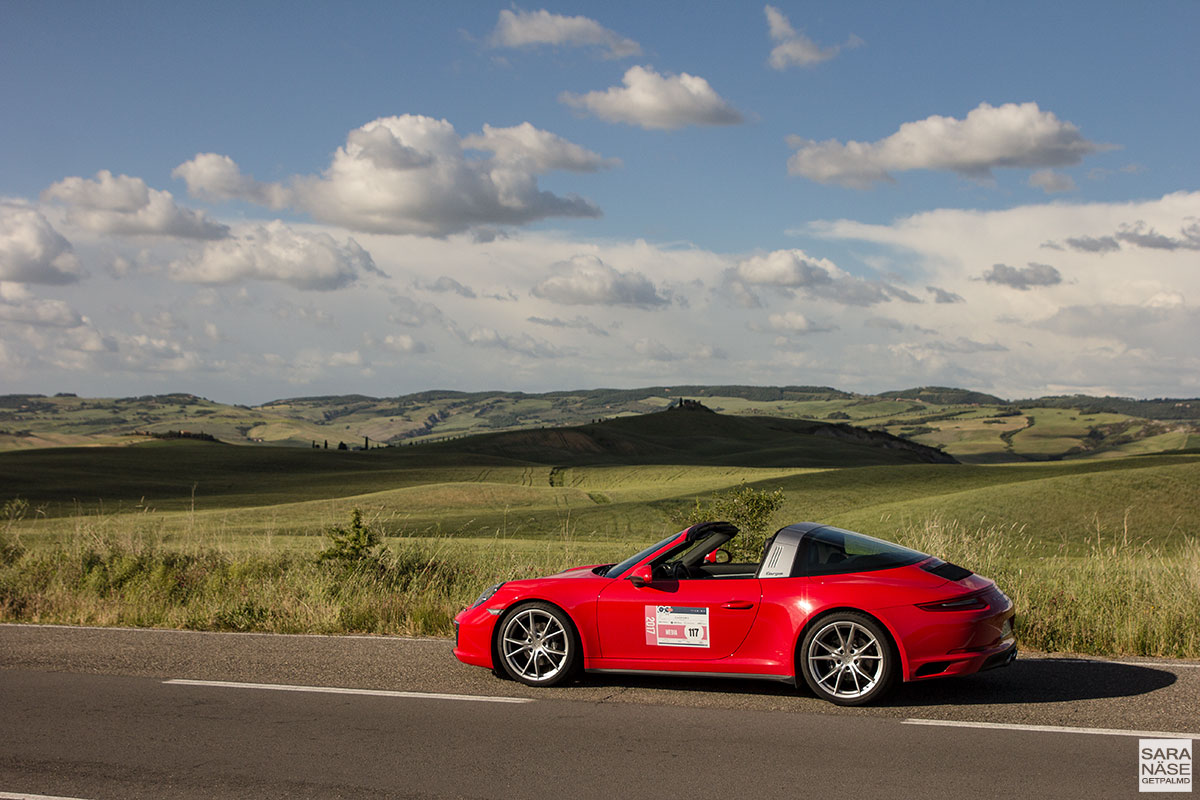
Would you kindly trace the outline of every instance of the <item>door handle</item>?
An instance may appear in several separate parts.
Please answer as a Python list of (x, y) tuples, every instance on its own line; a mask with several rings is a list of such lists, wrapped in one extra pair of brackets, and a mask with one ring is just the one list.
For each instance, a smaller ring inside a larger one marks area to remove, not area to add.
[(720, 608), (735, 610), (748, 610), (754, 608), (755, 603), (746, 601), (731, 601), (722, 604)]

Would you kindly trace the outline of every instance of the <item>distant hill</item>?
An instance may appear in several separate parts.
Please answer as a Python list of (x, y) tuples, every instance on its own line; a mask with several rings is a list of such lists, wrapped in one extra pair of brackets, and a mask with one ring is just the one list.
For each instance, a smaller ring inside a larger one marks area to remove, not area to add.
[(1060, 396), (1009, 401), (987, 393), (951, 387), (923, 387), (865, 395), (823, 386), (688, 385), (525, 393), (434, 390), (383, 398), (357, 394), (286, 398), (253, 407), (223, 404), (185, 393), (117, 398), (82, 398), (67, 394), (51, 396), (25, 394), (0, 396), (0, 451), (58, 446), (127, 444), (160, 435), (207, 435), (228, 443), (355, 448), (430, 442), (482, 433), (577, 427), (653, 413), (690, 397), (723, 415), (849, 424), (941, 449), (963, 461), (990, 462), (1036, 460), (1174, 451), (1200, 447), (1200, 400)]
[(1008, 402), (994, 395), (968, 390), (937, 386), (932, 387), (923, 387), (906, 390), (883, 392), (876, 397), (918, 400), (922, 402), (940, 405), (1004, 405)]
[(955, 459), (942, 451), (881, 432), (846, 425), (778, 418), (720, 415), (694, 402), (647, 415), (619, 418), (587, 425), (478, 435), (455, 441), (421, 446), (420, 450), (507, 458), (534, 463), (573, 466), (608, 464), (669, 464), (786, 467), (858, 466), (909, 463), (956, 463)]

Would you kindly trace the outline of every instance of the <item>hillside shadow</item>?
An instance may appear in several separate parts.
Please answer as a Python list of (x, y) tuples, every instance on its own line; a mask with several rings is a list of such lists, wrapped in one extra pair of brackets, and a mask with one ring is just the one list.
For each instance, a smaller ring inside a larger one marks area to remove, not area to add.
[[(912, 707), (954, 705), (997, 705), (1051, 703), (1139, 696), (1163, 689), (1175, 683), (1178, 677), (1167, 670), (1113, 662), (1067, 659), (1019, 660), (1009, 667), (965, 677), (938, 679), (901, 684), (878, 705), (885, 707)], [(798, 690), (785, 683), (755, 680), (589, 673), (580, 680), (583, 685), (699, 692), (769, 696), (814, 696), (805, 685)]]

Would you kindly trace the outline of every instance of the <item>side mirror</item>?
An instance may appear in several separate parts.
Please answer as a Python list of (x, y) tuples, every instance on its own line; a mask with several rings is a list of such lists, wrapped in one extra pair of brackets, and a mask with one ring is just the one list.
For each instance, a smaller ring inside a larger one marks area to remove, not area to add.
[(726, 550), (722, 548), (719, 548), (707, 554), (704, 559), (704, 563), (712, 563), (723, 564), (731, 562), (731, 554)]
[(637, 588), (641, 588), (653, 581), (651, 565), (642, 565), (633, 570), (630, 576), (631, 583)]

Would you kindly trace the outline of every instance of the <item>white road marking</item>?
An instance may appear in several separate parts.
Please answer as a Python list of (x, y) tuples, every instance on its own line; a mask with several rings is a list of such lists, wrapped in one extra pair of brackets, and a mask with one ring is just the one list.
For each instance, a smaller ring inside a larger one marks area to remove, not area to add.
[(322, 693), (407, 698), (503, 703), (532, 703), (534, 699), (499, 696), (482, 696), (384, 690), (313, 686), (254, 683), (181, 679), (172, 679), (162, 682), (166, 684), (215, 687), (219, 688), (256, 689), (297, 692)]
[(1191, 739), (1200, 738), (1200, 733), (1151, 731), (1078, 727), (998, 723), (910, 718), (905, 720), (902, 724), (1022, 731), (1138, 737), (1143, 738), (1176, 738)]
[(80, 798), (57, 796), (51, 796), (38, 794), (18, 793), (0, 792), (0, 800), (85, 800)]

